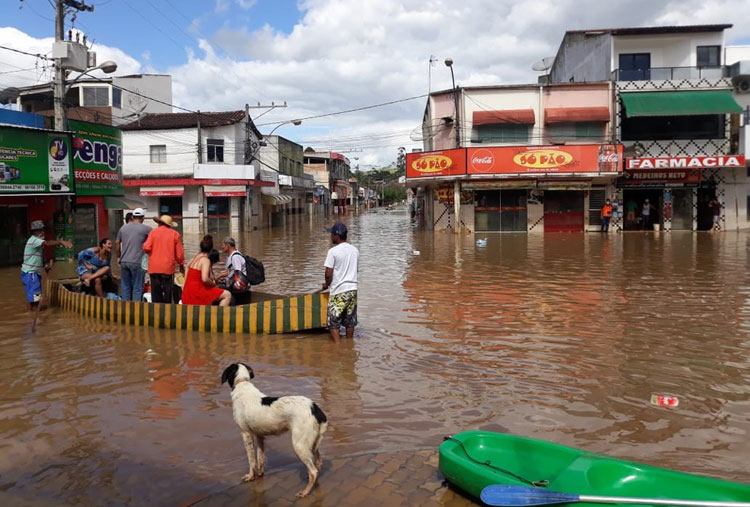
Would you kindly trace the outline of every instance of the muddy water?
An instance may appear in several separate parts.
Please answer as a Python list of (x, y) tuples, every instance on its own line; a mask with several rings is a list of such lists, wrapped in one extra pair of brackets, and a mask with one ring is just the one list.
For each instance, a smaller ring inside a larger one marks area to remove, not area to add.
[[(16, 269), (0, 269), (0, 386), (0, 493), (13, 504), (182, 503), (236, 484), (246, 468), (246, 459), (232, 418), (228, 388), (219, 384), (221, 371), (230, 362), (243, 361), (254, 366), (257, 386), (268, 395), (304, 394), (318, 401), (332, 420), (322, 448), (325, 456), (435, 448), (446, 434), (477, 428), (507, 431), (684, 470), (750, 482), (750, 281), (747, 276), (749, 235), (707, 234), (546, 235), (509, 234), (488, 236), (487, 247), (476, 247), (474, 238), (412, 231), (405, 213), (375, 213), (349, 218), (352, 242), (361, 249), (359, 322), (355, 339), (335, 347), (324, 334), (249, 337), (122, 327), (92, 322), (54, 309), (42, 315), (33, 335)], [(241, 239), (244, 250), (265, 261), (267, 275), (265, 290), (291, 294), (319, 288), (328, 240), (319, 221), (304, 216), (286, 228), (255, 232)], [(268, 442), (269, 470), (296, 462), (286, 436)], [(652, 393), (677, 395), (681, 404), (674, 410), (649, 405)], [(195, 251), (196, 238), (186, 238), (188, 250)], [(59, 275), (69, 272), (71, 266), (56, 266)]]

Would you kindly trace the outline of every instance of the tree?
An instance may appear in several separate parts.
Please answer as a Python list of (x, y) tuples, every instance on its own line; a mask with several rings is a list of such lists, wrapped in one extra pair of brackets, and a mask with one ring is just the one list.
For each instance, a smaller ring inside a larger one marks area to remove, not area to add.
[(405, 174), (406, 166), (406, 151), (404, 147), (398, 147), (398, 154), (396, 163), (396, 167), (398, 168), (400, 174)]

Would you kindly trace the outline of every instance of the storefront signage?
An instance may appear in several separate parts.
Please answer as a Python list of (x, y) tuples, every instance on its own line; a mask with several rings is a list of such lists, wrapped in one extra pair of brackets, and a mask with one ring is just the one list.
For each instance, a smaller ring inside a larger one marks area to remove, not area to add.
[(623, 145), (577, 145), (573, 146), (526, 146), (483, 148), (468, 148), (468, 174), (519, 174), (574, 173), (622, 173)]
[(475, 181), (463, 182), (461, 185), (461, 189), (474, 190), (503, 189), (522, 188), (535, 188), (536, 184), (535, 180), (495, 180), (493, 181)]
[(618, 180), (618, 186), (664, 187), (670, 187), (697, 186), (701, 179), (701, 169), (685, 169), (681, 170), (659, 169), (654, 170), (644, 169), (645, 170), (625, 171), (623, 177)]
[[(441, 187), (436, 189), (436, 193), (438, 202), (445, 204), (454, 204), (454, 189), (451, 185), (451, 187)], [(473, 204), (473, 192), (468, 190), (463, 189), (460, 191), (461, 199), (461, 204)]]
[(407, 154), (407, 163), (406, 174), (407, 178), (416, 178), (463, 175), (466, 174), (466, 149), (453, 149), (448, 150)]
[(631, 158), (627, 159), (627, 169), (669, 169), (692, 168), (717, 167), (745, 167), (745, 157), (740, 155), (732, 155), (728, 156), (719, 156), (669, 157)]
[(122, 136), (120, 130), (110, 126), (70, 120), (69, 125), (74, 134), (72, 143), (73, 147), (73, 167), (77, 195), (124, 195), (122, 168)]
[(73, 188), (71, 175), (70, 138), (68, 134), (22, 128), (0, 127), (0, 194), (49, 193), (71, 193)]

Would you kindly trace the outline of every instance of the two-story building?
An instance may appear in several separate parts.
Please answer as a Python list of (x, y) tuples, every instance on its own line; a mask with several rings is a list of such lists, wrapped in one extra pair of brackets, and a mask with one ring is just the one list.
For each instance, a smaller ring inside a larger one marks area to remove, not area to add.
[(264, 186), (274, 186), (273, 182), (264, 181), (256, 171), (256, 167), (248, 162), (259, 146), (261, 135), (245, 110), (222, 112), (147, 114), (139, 120), (123, 126), (123, 153), (126, 196), (143, 200), (152, 215), (169, 214), (179, 222), (181, 231), (188, 234), (229, 231), (234, 234), (240, 231), (262, 226), (261, 195), (258, 189)]
[(349, 199), (352, 193), (352, 187), (349, 181), (351, 174), (351, 165), (349, 159), (341, 154), (328, 151), (316, 151), (308, 147), (304, 153), (304, 172), (312, 174), (315, 180), (315, 194), (318, 205), (326, 207), (326, 213), (344, 213)]
[(300, 214), (304, 213), (306, 209), (306, 194), (308, 190), (312, 190), (312, 182), (304, 179), (303, 162), (303, 146), (278, 135), (263, 136), (257, 159), (261, 167), (265, 170), (274, 171), (277, 175), (278, 187), (263, 189), (264, 220), (268, 224), (273, 226), (282, 224), (287, 215)]
[(622, 147), (613, 143), (612, 84), (598, 83), (466, 87), (432, 93), (428, 98), (422, 125), (425, 152), (407, 153), (407, 185), (416, 188), (420, 221), (426, 228), (490, 232), (522, 232), (581, 231), (599, 226), (599, 210), (606, 196), (613, 192), (615, 179), (622, 174)]
[(712, 25), (623, 28), (599, 30), (579, 30), (566, 32), (549, 73), (550, 83), (609, 81), (614, 85), (614, 127), (616, 140), (624, 145), (626, 156), (624, 174), (618, 179), (615, 200), (622, 204), (624, 214), (612, 224), (626, 230), (644, 228), (642, 212), (647, 200), (656, 214), (655, 227), (664, 230), (708, 230), (712, 228), (715, 207), (708, 205), (716, 198), (722, 205), (719, 224), (722, 229), (748, 228), (746, 200), (740, 197), (737, 185), (745, 186), (747, 182), (744, 154), (739, 151), (739, 114), (743, 110), (733, 96), (735, 89), (725, 61), (724, 31), (733, 25)]

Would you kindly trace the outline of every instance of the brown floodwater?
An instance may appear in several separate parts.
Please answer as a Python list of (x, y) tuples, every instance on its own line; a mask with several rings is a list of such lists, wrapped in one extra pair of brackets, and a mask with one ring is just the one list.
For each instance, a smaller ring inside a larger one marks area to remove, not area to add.
[[(257, 386), (268, 395), (305, 394), (320, 403), (331, 421), (322, 449), (327, 459), (354, 454), (436, 448), (446, 434), (479, 428), (510, 432), (687, 471), (750, 482), (750, 282), (748, 275), (750, 235), (730, 233), (569, 234), (461, 236), (412, 230), (407, 214), (382, 212), (347, 217), (351, 242), (361, 250), (359, 325), (354, 340), (335, 345), (322, 333), (263, 336), (240, 336), (128, 327), (100, 323), (54, 309), (43, 313), (33, 334), (17, 268), (0, 269), (0, 398), (0, 495), (13, 505), (68, 504), (179, 504), (236, 485), (248, 466), (239, 433), (232, 419), (229, 392), (219, 375), (227, 364), (241, 360), (254, 366)], [(242, 249), (261, 259), (266, 267), (265, 291), (291, 294), (319, 289), (328, 242), (323, 220), (298, 216), (288, 227), (254, 232), (241, 239)], [(296, 463), (286, 436), (267, 442), (268, 470)], [(649, 404), (651, 394), (677, 395), (680, 405), (672, 410)], [(185, 238), (188, 250), (195, 252), (198, 238)], [(59, 277), (72, 271), (71, 265), (55, 267)], [(474, 239), (487, 237), (487, 246), (478, 248)]]

